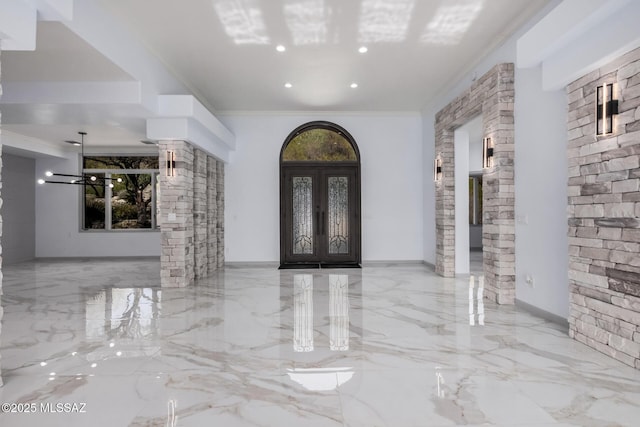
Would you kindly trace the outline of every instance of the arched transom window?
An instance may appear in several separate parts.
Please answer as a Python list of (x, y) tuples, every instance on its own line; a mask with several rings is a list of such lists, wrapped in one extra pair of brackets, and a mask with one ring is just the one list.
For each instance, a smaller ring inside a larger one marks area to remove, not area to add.
[(341, 130), (325, 127), (310, 127), (312, 128), (303, 129), (294, 134), (287, 143), (282, 154), (282, 161), (286, 162), (291, 161), (325, 161), (329, 162), (342, 161), (358, 161), (358, 155), (354, 146)]

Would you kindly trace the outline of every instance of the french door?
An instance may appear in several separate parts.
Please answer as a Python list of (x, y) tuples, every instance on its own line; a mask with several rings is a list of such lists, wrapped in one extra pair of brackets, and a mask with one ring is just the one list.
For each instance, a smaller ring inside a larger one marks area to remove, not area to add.
[(310, 266), (328, 267), (341, 266), (357, 266), (360, 262), (360, 207), (358, 166), (352, 165), (323, 163), (319, 165), (307, 164), (301, 165), (286, 164), (281, 170), (281, 267)]

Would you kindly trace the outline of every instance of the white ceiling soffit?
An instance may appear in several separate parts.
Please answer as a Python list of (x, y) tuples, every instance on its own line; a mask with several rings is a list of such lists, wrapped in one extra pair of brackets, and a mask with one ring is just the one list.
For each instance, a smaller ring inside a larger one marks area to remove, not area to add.
[(3, 51), (31, 51), (36, 49), (36, 28), (38, 20), (70, 20), (73, 16), (73, 0), (30, 0), (26, 1), (18, 0), (8, 1), (0, 1), (0, 45)]
[[(30, 138), (52, 141), (66, 149), (63, 141), (73, 137), (79, 129), (91, 134), (89, 146), (121, 146), (139, 147), (141, 139), (146, 139), (146, 119), (161, 117), (159, 109), (160, 93), (189, 93), (187, 88), (125, 28), (91, 0), (76, 1), (74, 9), (73, 0), (16, 0), (7, 7), (8, 2), (0, 2), (0, 46), (4, 51), (2, 57), (4, 94), (1, 100), (3, 112), (3, 129)], [(205, 131), (193, 132), (193, 144), (202, 148), (222, 142), (221, 146), (226, 150), (232, 149), (235, 137), (201, 104), (194, 100), (198, 107), (189, 119), (193, 126)], [(4, 48), (19, 38), (36, 46), (35, 50), (9, 51)], [(219, 146), (215, 153), (220, 157), (228, 157), (220, 152)], [(12, 25), (8, 16), (22, 25)], [(171, 103), (172, 99), (163, 99), (164, 104)], [(48, 20), (63, 22), (42, 22)]]
[(51, 143), (43, 140), (23, 135), (9, 131), (3, 127), (1, 136), (2, 138), (2, 153), (8, 152), (6, 153), (14, 154), (26, 157), (65, 157), (66, 153), (60, 145)]
[(147, 119), (147, 137), (152, 140), (181, 140), (188, 141), (199, 148), (219, 159), (228, 162), (230, 150), (235, 150), (235, 137), (215, 116), (211, 115), (207, 109), (191, 95), (160, 95), (158, 99), (158, 117)]
[(620, 55), (640, 46), (640, 32), (638, 26), (640, 15), (640, 2), (636, 0), (564, 0), (517, 41), (517, 66), (521, 68), (533, 67), (542, 64), (543, 86), (544, 90), (559, 90), (576, 79), (604, 65)]

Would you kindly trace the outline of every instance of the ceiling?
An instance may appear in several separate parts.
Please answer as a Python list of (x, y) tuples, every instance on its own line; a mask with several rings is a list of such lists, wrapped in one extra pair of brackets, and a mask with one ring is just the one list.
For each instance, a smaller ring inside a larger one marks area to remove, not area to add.
[[(480, 60), (551, 0), (190, 0), (186, 2), (171, 0), (91, 0), (127, 28), (131, 40), (138, 40), (203, 104), (215, 113), (239, 111), (418, 111), (474, 68)], [(145, 138), (145, 120), (152, 114), (140, 104), (115, 102), (90, 105), (80, 102), (52, 103), (23, 101), (30, 96), (20, 95), (20, 102), (2, 100), (2, 130), (65, 145), (62, 141), (75, 138), (77, 130), (88, 131), (87, 143), (106, 146), (137, 145)], [(127, 83), (135, 84), (138, 80), (92, 46), (63, 23), (38, 22), (36, 52), (2, 51), (2, 80), (8, 100), (18, 91), (38, 91), (38, 84)], [(287, 48), (284, 52), (276, 51), (278, 44)], [(367, 47), (367, 53), (358, 53), (359, 47)]]
[[(207, 105), (216, 110), (245, 110), (297, 111), (302, 110), (365, 111), (375, 110), (398, 111), (418, 111), (439, 91), (467, 72), (485, 55), (546, 4), (548, 0), (191, 0), (187, 3), (170, 0), (100, 0), (103, 6), (128, 25), (165, 64)], [(287, 50), (280, 54), (275, 49), (279, 43)], [(357, 53), (360, 46), (369, 48), (366, 54)], [(288, 82), (293, 85), (289, 90), (283, 86)], [(357, 89), (349, 88), (355, 81)]]

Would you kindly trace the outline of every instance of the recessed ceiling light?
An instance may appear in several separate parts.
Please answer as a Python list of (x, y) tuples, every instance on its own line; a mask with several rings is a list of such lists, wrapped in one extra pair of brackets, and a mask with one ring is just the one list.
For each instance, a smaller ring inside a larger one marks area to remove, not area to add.
[(358, 86), (358, 84), (356, 83), (351, 83), (350, 87), (353, 89), (357, 88)]
[(280, 52), (284, 52), (286, 51), (286, 47), (283, 45), (277, 45), (276, 48), (277, 51)]
[(288, 82), (284, 84), (285, 88), (292, 88), (293, 85), (290, 83)]
[(369, 49), (365, 46), (361, 46), (358, 50), (359, 53), (363, 53), (362, 54), (367, 52), (368, 50)]

